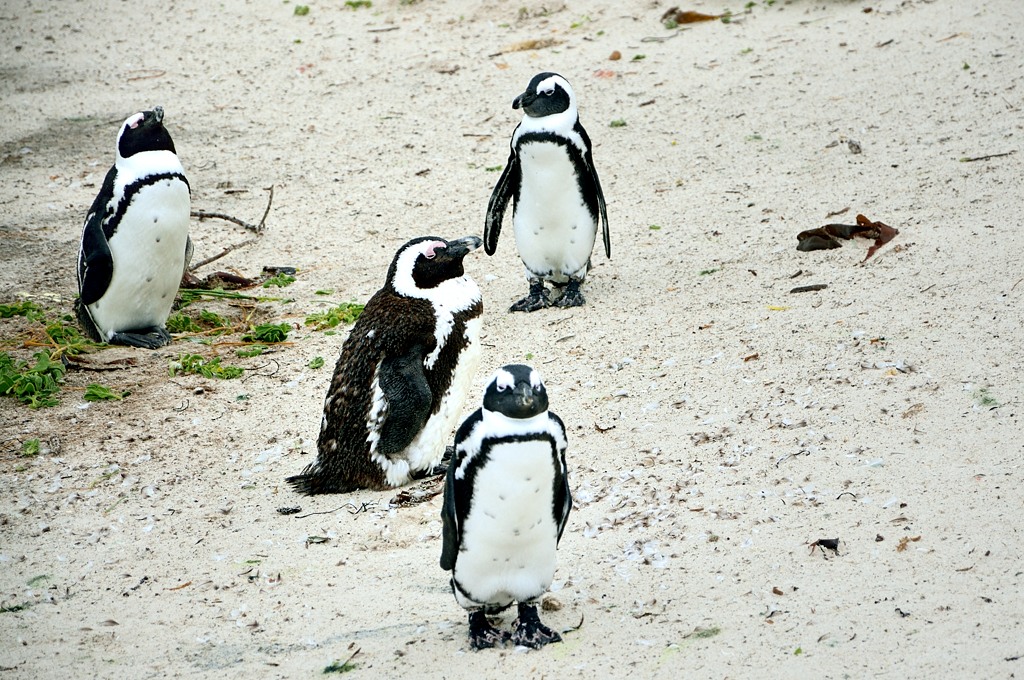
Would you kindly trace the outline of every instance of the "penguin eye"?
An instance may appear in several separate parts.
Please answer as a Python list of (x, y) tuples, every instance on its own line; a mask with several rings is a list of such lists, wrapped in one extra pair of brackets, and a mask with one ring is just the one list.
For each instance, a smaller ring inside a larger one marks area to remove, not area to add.
[(506, 390), (506, 386), (503, 384), (498, 384), (496, 387), (498, 392), (503, 392)]

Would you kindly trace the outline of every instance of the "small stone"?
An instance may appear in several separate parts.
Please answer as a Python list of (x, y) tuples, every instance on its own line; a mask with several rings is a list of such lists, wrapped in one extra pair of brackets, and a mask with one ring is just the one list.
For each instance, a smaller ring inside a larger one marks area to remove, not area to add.
[(563, 605), (558, 599), (551, 595), (545, 595), (542, 601), (541, 607), (543, 611), (558, 611), (562, 609)]

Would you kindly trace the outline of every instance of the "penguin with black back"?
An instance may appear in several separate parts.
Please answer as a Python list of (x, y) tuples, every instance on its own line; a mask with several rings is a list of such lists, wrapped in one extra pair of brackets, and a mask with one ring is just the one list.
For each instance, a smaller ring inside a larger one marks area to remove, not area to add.
[(381, 490), (401, 486), (417, 478), (443, 472), (442, 460), (479, 364), (482, 297), (477, 284), (464, 272), (463, 259), (482, 244), (476, 235), (450, 241), (433, 236), (412, 239), (398, 250), (388, 270), (384, 286), (371, 297), (343, 345), (325, 401), (316, 459), (300, 474), (286, 479), (298, 491), (305, 494), (344, 493), (363, 488)]
[[(548, 410), (548, 396), (539, 373), (528, 365), (514, 364), (501, 367), (486, 386), (481, 407), (462, 423), (456, 435), (454, 456), (447, 470), (442, 511), (443, 533), (441, 568), (451, 572), (450, 584), (457, 602), (469, 612), (469, 643), (475, 650), (501, 645), (510, 639), (514, 644), (534, 648), (562, 640), (559, 634), (540, 622), (536, 604), (552, 583), (556, 565), (556, 550), (572, 507), (565, 457), (568, 439), (561, 418)], [(509, 607), (515, 601), (519, 609), (511, 635), (494, 627), (487, 618)]]
[(77, 317), (90, 336), (97, 341), (154, 349), (169, 344), (171, 338), (165, 326), (181, 280), (191, 259), (193, 248), (189, 235), (190, 205), (190, 186), (176, 152), (171, 136), (163, 124), (164, 110), (158, 106), (129, 116), (118, 131), (115, 164), (110, 168), (85, 220), (78, 260), (79, 296), (75, 304)]
[(606, 257), (611, 258), (611, 246), (605, 199), (594, 163), (590, 138), (580, 123), (575, 95), (568, 81), (557, 73), (543, 72), (533, 77), (525, 91), (514, 99), (512, 109), (523, 109), (525, 115), (515, 129), (510, 142), (511, 152), (503, 172), (492, 192), (487, 210), (484, 232), (484, 248), (488, 255), (494, 255), (508, 202), (513, 200), (513, 229), (519, 255), (525, 267), (530, 289), (529, 295), (513, 304), (509, 311), (534, 311), (552, 305), (545, 281), (564, 291), (552, 304), (562, 307), (582, 306), (585, 301), (580, 288), (590, 268), (591, 256), (600, 223)]

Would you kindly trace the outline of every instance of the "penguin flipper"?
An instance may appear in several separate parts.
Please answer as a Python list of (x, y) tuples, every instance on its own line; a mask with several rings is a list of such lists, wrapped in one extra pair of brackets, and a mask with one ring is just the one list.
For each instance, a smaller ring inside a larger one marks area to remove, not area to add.
[(184, 258), (182, 275), (183, 279), (189, 272), (189, 267), (194, 251), (194, 245), (189, 234), (188, 236), (187, 234), (184, 254)]
[(380, 431), (380, 436), (376, 448), (379, 453), (390, 458), (402, 453), (421, 431), (430, 414), (433, 397), (423, 369), (423, 345), (416, 345), (403, 355), (388, 357), (381, 362), (378, 378), (380, 388), (388, 405), (388, 410)]
[(484, 228), (484, 250), (490, 256), (495, 253), (505, 211), (520, 180), (520, 169), (518, 155), (513, 147), (505, 167), (493, 191), (489, 201)]
[(561, 539), (572, 507), (572, 499), (568, 479), (566, 459), (566, 441), (564, 424), (556, 414), (549, 412), (549, 416), (555, 429), (561, 436), (555, 439), (558, 443), (558, 458), (560, 483), (556, 485), (554, 491), (555, 495), (553, 504), (555, 515), (555, 519), (558, 529), (556, 544)]
[(602, 237), (607, 258), (611, 260), (611, 250), (610, 233), (605, 200), (596, 171), (591, 164), (594, 179), (597, 190), (597, 194), (599, 203), (602, 226)]
[(468, 512), (472, 487), (471, 480), (456, 480), (456, 474), (462, 463), (469, 454), (466, 443), (470, 438), (473, 430), (482, 420), (482, 410), (478, 409), (462, 422), (455, 435), (455, 450), (446, 473), (444, 494), (441, 514), (443, 526), (442, 532), (443, 544), (440, 562), (442, 569), (449, 571), (454, 569), (456, 558), (461, 546), (461, 529), (458, 517), (465, 517)]
[(116, 172), (115, 167), (111, 167), (106, 176), (103, 184), (90, 209), (84, 225), (78, 267), (80, 302), (83, 307), (94, 303), (100, 299), (109, 286), (113, 271), (113, 261), (103, 223), (109, 211), (108, 207), (113, 199), (113, 189)]
[(457, 467), (454, 457), (446, 472), (444, 493), (441, 513), (442, 521), (442, 551), (440, 559), (440, 565), (443, 570), (450, 571), (454, 569), (456, 556), (459, 549), (459, 530), (455, 504), (455, 471)]
[(579, 133), (585, 144), (584, 159), (592, 181), (597, 199), (602, 227), (602, 235), (606, 257), (611, 259), (611, 251), (610, 234), (605, 199), (603, 192), (593, 159), (591, 141), (582, 126), (577, 123), (576, 129)]

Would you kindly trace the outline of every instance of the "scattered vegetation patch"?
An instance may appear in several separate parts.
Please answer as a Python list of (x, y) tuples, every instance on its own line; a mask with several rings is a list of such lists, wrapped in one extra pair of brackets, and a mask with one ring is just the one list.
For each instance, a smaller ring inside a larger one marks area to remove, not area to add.
[(196, 354), (184, 354), (169, 363), (169, 375), (173, 377), (179, 374), (194, 374), (213, 379), (232, 379), (240, 377), (244, 371), (242, 367), (227, 365), (221, 365), (219, 357), (208, 359)]
[(280, 272), (275, 275), (270, 277), (264, 281), (262, 285), (264, 288), (268, 288), (272, 286), (281, 287), (285, 287), (296, 281), (296, 277), (283, 272)]
[(278, 343), (286, 340), (290, 329), (290, 325), (286, 323), (278, 324), (261, 324), (251, 327), (247, 333), (241, 337), (244, 342), (266, 343)]
[(345, 302), (324, 312), (316, 313), (307, 316), (305, 320), (305, 325), (314, 327), (312, 329), (318, 331), (336, 327), (340, 324), (353, 324), (360, 316), (365, 306), (354, 302)]
[(261, 355), (269, 348), (265, 345), (261, 344), (254, 344), (247, 347), (236, 350), (236, 356), (243, 358), (249, 358)]
[(60, 403), (56, 396), (60, 389), (60, 385), (66, 370), (61, 361), (53, 361), (50, 352), (41, 350), (34, 354), (35, 364), (14, 360), (5, 352), (0, 352), (0, 395), (10, 396), (32, 408), (54, 406)]
[(324, 668), (323, 672), (324, 674), (337, 673), (345, 673), (356, 669), (359, 665), (352, 661), (359, 654), (360, 650), (358, 647), (344, 662), (335, 661)]
[(129, 395), (130, 391), (115, 391), (105, 386), (95, 383), (91, 383), (86, 388), (84, 396), (84, 400), (89, 402), (108, 401), (118, 401)]
[(317, 356), (310, 361), (308, 365), (309, 368), (315, 370), (320, 368), (324, 366), (325, 361), (323, 357)]
[(991, 394), (987, 388), (980, 388), (974, 395), (978, 405), (981, 407), (990, 408), (996, 407), (1000, 405), (999, 401), (993, 396)]
[(44, 331), (46, 339), (51, 347), (50, 358), (57, 359), (65, 355), (75, 356), (86, 351), (107, 347), (106, 343), (97, 343), (85, 336), (70, 315), (64, 315), (59, 319), (46, 324)]
[(714, 637), (721, 633), (721, 628), (717, 626), (713, 626), (708, 628), (703, 628), (699, 627), (694, 630), (691, 636), (698, 639), (706, 639)]
[(11, 613), (26, 610), (31, 607), (32, 603), (25, 603), (8, 606), (0, 605), (0, 613)]
[(202, 332), (202, 328), (194, 319), (180, 311), (169, 316), (166, 323), (167, 330), (171, 333), (197, 333)]
[(22, 457), (36, 457), (40, 452), (40, 440), (36, 438), (26, 440), (22, 444), (21, 449), (18, 455)]
[(280, 298), (262, 298), (244, 294), (233, 291), (226, 291), (221, 288), (211, 289), (189, 288), (179, 289), (180, 308), (184, 308), (198, 300), (207, 299), (244, 300), (255, 302), (264, 301), (275, 301)]
[(44, 310), (38, 305), (30, 301), (23, 301), (18, 303), (6, 304), (0, 304), (0, 318), (11, 318), (15, 316), (21, 316), (33, 321), (41, 321), (45, 316)]

